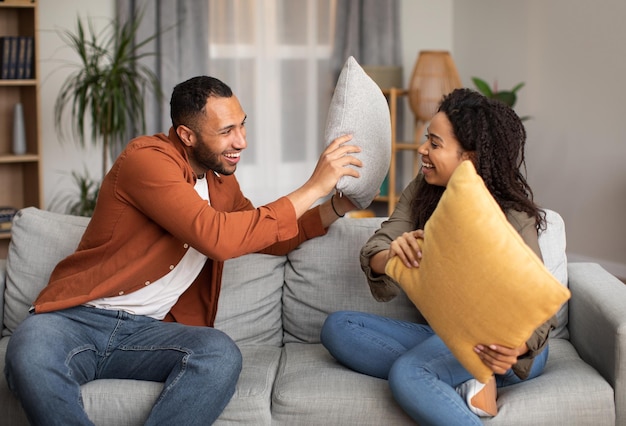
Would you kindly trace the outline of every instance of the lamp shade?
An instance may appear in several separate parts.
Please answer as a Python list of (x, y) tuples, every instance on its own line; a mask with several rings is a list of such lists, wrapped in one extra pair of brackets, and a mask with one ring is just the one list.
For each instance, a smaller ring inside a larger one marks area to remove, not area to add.
[(409, 103), (417, 121), (429, 121), (435, 113), (440, 102), (443, 96), (449, 93), (456, 88), (462, 87), (460, 78), (452, 57), (448, 51), (420, 51), (409, 82)]

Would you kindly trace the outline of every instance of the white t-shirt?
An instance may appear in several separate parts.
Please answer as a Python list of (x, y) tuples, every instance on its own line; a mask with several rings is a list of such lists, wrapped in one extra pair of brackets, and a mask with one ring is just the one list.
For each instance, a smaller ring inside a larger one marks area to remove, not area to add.
[[(180, 261), (167, 275), (139, 290), (125, 295), (95, 299), (84, 305), (111, 310), (121, 310), (136, 315), (142, 315), (162, 320), (176, 302), (181, 294), (191, 285), (200, 272), (206, 261), (207, 257), (190, 246), (187, 252)], [(210, 203), (206, 177), (196, 180), (195, 189), (202, 198)]]

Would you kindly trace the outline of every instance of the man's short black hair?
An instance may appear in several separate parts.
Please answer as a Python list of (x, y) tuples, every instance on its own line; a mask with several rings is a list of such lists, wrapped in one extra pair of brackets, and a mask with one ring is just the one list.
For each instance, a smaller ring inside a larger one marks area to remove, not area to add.
[(170, 113), (174, 129), (183, 124), (189, 127), (193, 130), (197, 132), (199, 121), (204, 112), (208, 97), (229, 97), (233, 96), (231, 88), (220, 80), (216, 78), (208, 76), (198, 76), (189, 79), (176, 85), (172, 93), (170, 104)]

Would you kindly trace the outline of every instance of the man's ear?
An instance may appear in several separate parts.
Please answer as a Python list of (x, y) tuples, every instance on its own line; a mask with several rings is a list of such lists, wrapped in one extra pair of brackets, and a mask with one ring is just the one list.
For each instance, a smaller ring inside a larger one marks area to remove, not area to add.
[(181, 140), (186, 146), (191, 147), (195, 145), (195, 141), (196, 139), (194, 131), (184, 125), (180, 125), (176, 128), (176, 132)]

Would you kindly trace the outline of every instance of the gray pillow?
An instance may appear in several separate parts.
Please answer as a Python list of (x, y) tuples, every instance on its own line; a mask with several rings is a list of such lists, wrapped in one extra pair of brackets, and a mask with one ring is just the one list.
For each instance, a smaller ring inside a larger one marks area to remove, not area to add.
[(58, 262), (75, 251), (89, 221), (89, 218), (56, 213), (31, 207), (19, 211), (13, 221), (10, 243), (7, 258), (4, 319), (5, 328), (2, 332), (3, 336), (10, 335), (15, 329), (28, 315), (28, 310), (40, 292), (47, 284), (52, 271)]
[[(547, 228), (539, 234), (539, 244), (544, 264), (552, 274), (563, 286), (568, 287), (567, 257), (566, 252), (566, 238), (565, 225), (563, 220), (559, 213), (548, 209), (544, 209), (546, 214)], [(557, 314), (558, 326), (551, 332), (550, 336), (560, 338), (569, 338), (568, 323), (568, 301), (560, 309)]]
[(377, 194), (382, 183), (388, 171), (391, 157), (391, 128), (389, 108), (387, 101), (381, 90), (373, 80), (367, 75), (352, 55), (345, 63), (337, 82), (330, 106), (326, 125), (325, 140), (327, 145), (340, 136), (351, 133), (353, 137), (349, 143), (360, 146), (362, 151), (355, 155), (363, 162), (363, 166), (357, 169), (361, 175), (359, 179), (346, 175), (337, 182), (336, 189), (344, 194), (360, 209), (366, 208)]

